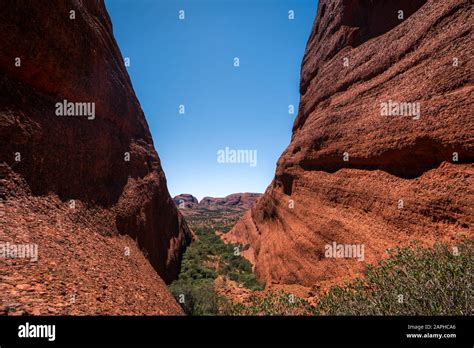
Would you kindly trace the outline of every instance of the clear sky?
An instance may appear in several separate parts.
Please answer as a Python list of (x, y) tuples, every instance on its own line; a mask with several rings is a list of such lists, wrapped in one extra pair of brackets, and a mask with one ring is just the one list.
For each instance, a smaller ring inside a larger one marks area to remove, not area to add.
[[(145, 114), (167, 178), (169, 190), (172, 196), (182, 193), (191, 193), (200, 199), (205, 196), (221, 197), (236, 192), (263, 192), (273, 178), (277, 160), (290, 141), (291, 129), (299, 101), (299, 77), (301, 61), (317, 8), (317, 0), (107, 0), (106, 5), (112, 20), (114, 33), (123, 56), (130, 58), (129, 72), (134, 88)], [(247, 150), (236, 157), (232, 157), (232, 150)], [(294, 105), (295, 113), (289, 114), (289, 105)], [(294, 20), (288, 19), (290, 10), (294, 12)], [(179, 18), (181, 9), (184, 11), (184, 21)], [(225, 157), (219, 157), (226, 148), (229, 148)], [(184, 106), (184, 114), (180, 113), (180, 105)], [(238, 57), (240, 66), (234, 66)]]

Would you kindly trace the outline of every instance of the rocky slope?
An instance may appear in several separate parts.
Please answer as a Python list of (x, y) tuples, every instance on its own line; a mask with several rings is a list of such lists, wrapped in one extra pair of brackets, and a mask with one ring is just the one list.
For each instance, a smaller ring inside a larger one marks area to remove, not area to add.
[[(2, 214), (2, 239), (13, 242), (19, 239), (27, 241), (41, 240), (37, 269), (43, 268), (42, 259), (60, 263), (60, 257), (43, 255), (62, 239), (70, 243), (71, 251), (65, 260), (83, 255), (81, 249), (93, 249), (97, 234), (110, 247), (121, 248), (121, 234), (135, 240), (138, 248), (143, 250), (152, 266), (167, 283), (177, 277), (182, 253), (193, 237), (168, 193), (166, 182), (143, 112), (135, 95), (120, 52), (114, 38), (110, 19), (102, 1), (75, 0), (59, 2), (40, 0), (32, 2), (1, 2), (0, 7), (0, 131), (2, 174), (2, 189), (0, 193), (6, 214)], [(118, 263), (133, 276), (114, 283), (116, 293), (127, 287), (124, 283), (151, 273), (141, 255), (139, 263), (116, 260), (109, 254), (96, 256), (95, 270), (105, 275)], [(180, 313), (180, 308), (168, 303), (174, 301), (158, 276), (142, 291), (161, 294), (161, 307), (152, 308), (149, 313)], [(26, 201), (26, 197), (51, 209), (46, 216), (61, 216), (52, 220), (44, 218), (35, 222), (35, 229), (24, 224), (22, 214), (37, 213), (35, 205), (19, 210), (13, 208)], [(71, 276), (82, 277), (82, 291), (86, 291), (93, 275), (81, 272), (77, 274), (65, 273), (57, 276), (68, 286)], [(25, 274), (24, 282), (36, 282), (34, 271)], [(57, 103), (76, 103), (62, 111)], [(8, 263), (2, 263), (2, 276), (9, 271)], [(131, 304), (129, 308), (131, 312), (142, 313), (140, 309)], [(84, 239), (71, 238), (79, 230)], [(50, 233), (58, 236), (57, 240), (48, 239)], [(83, 312), (92, 314), (92, 308)], [(65, 111), (72, 111), (73, 117)]]
[(33, 196), (27, 193), (28, 186), (20, 176), (9, 172), (9, 183), (15, 182), (15, 188), (9, 185), (8, 189), (15, 191), (15, 198), (10, 197), (3, 205), (0, 222), (5, 228), (0, 229), (0, 255), (5, 251), (5, 241), (18, 245), (36, 245), (38, 259), (27, 258), (0, 258), (0, 315), (173, 315), (182, 313), (181, 308), (167, 290), (166, 285), (152, 266), (135, 240), (128, 235), (116, 236), (105, 235), (96, 229), (103, 215), (78, 203), (75, 209), (71, 209), (55, 195)]
[[(473, 74), (473, 3), (467, 0), (421, 1), (321, 0), (302, 63), (299, 112), (294, 124), (291, 142), (278, 161), (275, 178), (258, 202), (224, 238), (230, 241), (249, 245), (257, 274), (269, 283), (313, 285), (338, 283), (360, 272), (366, 263), (372, 263), (384, 257), (386, 249), (407, 244), (414, 239), (429, 245), (438, 241), (451, 241), (463, 235), (472, 235), (474, 197), (473, 192), (474, 125), (472, 115), (474, 108)], [(328, 258), (326, 246), (334, 243), (364, 246), (364, 257), (362, 262), (354, 258)], [(395, 110), (402, 102), (403, 109)]]

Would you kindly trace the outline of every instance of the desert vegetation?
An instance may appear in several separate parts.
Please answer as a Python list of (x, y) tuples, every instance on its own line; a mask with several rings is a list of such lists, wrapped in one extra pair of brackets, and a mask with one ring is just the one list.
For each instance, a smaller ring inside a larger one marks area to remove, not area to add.
[(336, 315), (472, 315), (474, 308), (473, 285), (473, 275), (474, 255), (473, 250), (474, 240), (465, 239), (456, 247), (450, 247), (445, 244), (438, 244), (431, 248), (422, 248), (416, 242), (407, 248), (397, 248), (389, 251), (391, 256), (376, 266), (368, 266), (365, 273), (365, 277), (354, 281), (343, 287), (334, 287), (324, 296), (320, 300), (316, 309), (317, 314)]
[[(363, 276), (351, 281), (344, 285), (334, 287), (320, 296), (315, 304), (311, 304), (307, 300), (282, 291), (263, 290), (263, 284), (259, 283), (252, 271), (250, 263), (240, 256), (233, 254), (236, 246), (223, 243), (210, 226), (195, 228), (199, 240), (192, 245), (185, 254), (179, 279), (171, 284), (171, 291), (181, 304), (187, 314), (194, 315), (471, 315), (474, 309), (473, 292), (472, 288), (474, 256), (473, 252), (474, 240), (464, 239), (454, 247), (443, 244), (437, 244), (432, 248), (424, 248), (415, 242), (407, 247), (388, 250), (389, 257), (375, 265), (368, 265)], [(239, 283), (254, 292), (245, 302), (235, 302), (217, 294), (214, 281), (219, 274)], [(184, 295), (184, 301), (180, 301), (180, 296)]]
[(217, 226), (220, 231), (228, 231), (231, 227), (222, 223), (213, 227), (206, 225), (192, 225), (198, 240), (193, 243), (184, 254), (179, 278), (170, 285), (171, 292), (182, 306), (186, 313), (190, 315), (214, 315), (222, 312), (222, 308), (228, 306), (227, 300), (217, 294), (214, 283), (218, 276), (232, 280), (251, 290), (262, 290), (264, 285), (258, 281), (252, 271), (251, 264), (238, 253), (246, 247), (239, 245), (225, 244), (214, 231)]

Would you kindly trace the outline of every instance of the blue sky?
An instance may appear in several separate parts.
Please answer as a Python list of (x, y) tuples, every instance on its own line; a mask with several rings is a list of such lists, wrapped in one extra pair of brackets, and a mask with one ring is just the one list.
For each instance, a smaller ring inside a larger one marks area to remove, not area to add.
[[(277, 160), (290, 141), (292, 124), (297, 112), (300, 65), (317, 7), (317, 0), (106, 0), (106, 5), (112, 20), (114, 33), (123, 56), (130, 58), (129, 72), (134, 88), (145, 114), (167, 178), (169, 190), (172, 196), (182, 193), (191, 193), (200, 199), (205, 196), (221, 197), (236, 192), (263, 192), (273, 178)], [(225, 163), (218, 163), (218, 151), (227, 148), (231, 150), (248, 150), (258, 155), (255, 167), (245, 163), (232, 163), (232, 157)], [(295, 114), (289, 114), (288, 105), (295, 105)], [(184, 11), (185, 20), (179, 20), (180, 10)], [(235, 57), (239, 58), (240, 67), (234, 67)], [(288, 18), (290, 10), (294, 11), (294, 20)], [(184, 114), (180, 114), (180, 105), (184, 106)]]

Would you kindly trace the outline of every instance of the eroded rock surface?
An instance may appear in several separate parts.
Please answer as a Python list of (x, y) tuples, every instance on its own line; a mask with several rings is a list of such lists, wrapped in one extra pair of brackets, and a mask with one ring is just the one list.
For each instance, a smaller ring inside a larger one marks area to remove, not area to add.
[[(278, 161), (275, 178), (259, 201), (224, 238), (230, 241), (250, 244), (257, 274), (269, 283), (313, 285), (319, 283), (337, 283), (361, 272), (367, 262), (372, 263), (386, 256), (385, 250), (417, 240), (429, 245), (439, 241), (451, 241), (464, 235), (472, 235), (474, 197), (473, 192), (474, 125), (472, 113), (474, 109), (473, 70), (473, 3), (467, 0), (417, 1), (321, 0), (318, 6), (318, 12), (302, 61), (299, 112), (294, 122), (292, 140)], [(365, 255), (363, 263), (354, 258), (326, 258), (326, 246), (333, 243), (365, 246)], [(407, 103), (415, 108), (396, 114), (395, 103)], [(391, 103), (388, 115), (382, 108)]]
[[(177, 277), (182, 254), (193, 237), (167, 191), (166, 181), (144, 114), (136, 97), (112, 31), (112, 25), (103, 1), (74, 0), (57, 2), (40, 1), (2, 1), (0, 5), (0, 140), (1, 144), (0, 163), (4, 163), (1, 195), (5, 206), (15, 206), (25, 194), (35, 198), (58, 202), (58, 215), (73, 201), (76, 206), (80, 206), (83, 217), (93, 219), (91, 230), (109, 238), (118, 238), (118, 234), (130, 236), (146, 254), (151, 264), (165, 282), (170, 282)], [(4, 238), (14, 238), (17, 234), (14, 229), (26, 227), (18, 223), (14, 210), (8, 209), (8, 219), (3, 218)], [(55, 233), (66, 236), (73, 231), (46, 223), (34, 229), (25, 228), (22, 232), (33, 240), (50, 228), (57, 229)], [(84, 103), (84, 109), (75, 109), (75, 116), (58, 115), (58, 103)], [(27, 187), (19, 190), (15, 182), (10, 181), (17, 173)], [(150, 287), (149, 291), (157, 291), (173, 300), (162, 283), (157, 289)], [(40, 252), (49, 248), (49, 244), (38, 247)], [(90, 241), (86, 237), (81, 242), (86, 246)], [(115, 263), (103, 262), (103, 268)], [(176, 306), (169, 313), (181, 311)], [(81, 116), (86, 110), (95, 112)]]

